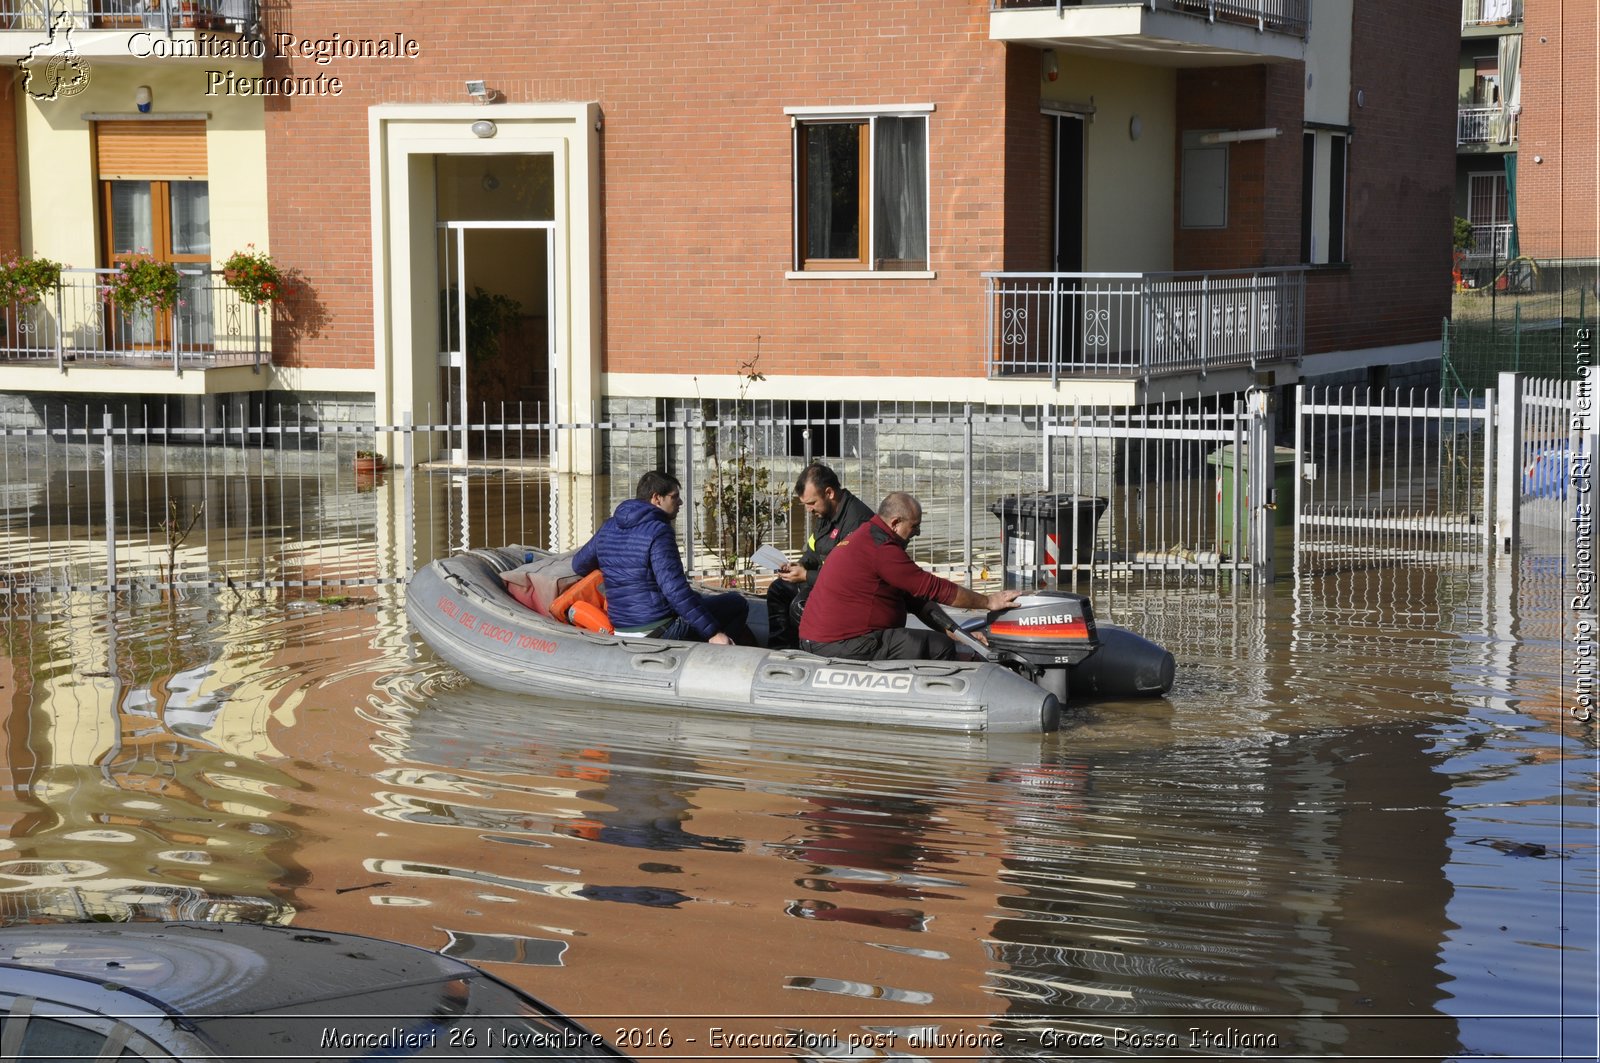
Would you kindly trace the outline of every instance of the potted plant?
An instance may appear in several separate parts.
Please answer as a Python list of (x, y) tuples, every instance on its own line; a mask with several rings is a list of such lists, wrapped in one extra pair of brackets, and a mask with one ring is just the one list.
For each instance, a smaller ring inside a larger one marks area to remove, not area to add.
[(267, 253), (256, 250), (254, 243), (249, 245), (243, 250), (234, 252), (222, 264), (223, 277), (226, 284), (238, 294), (242, 301), (255, 306), (266, 305), (281, 299), (288, 293), (282, 271)]
[(354, 459), (354, 469), (357, 474), (371, 476), (383, 471), (387, 468), (387, 463), (382, 455), (372, 449), (361, 449), (356, 451)]
[(22, 258), (13, 254), (0, 263), (0, 306), (14, 305), (20, 307), (35, 306), (49, 293), (59, 288), (63, 264), (46, 258), (36, 257)]
[(183, 303), (179, 298), (181, 279), (177, 264), (156, 259), (145, 250), (141, 250), (117, 261), (115, 270), (108, 276), (102, 290), (104, 297), (125, 312), (133, 313), (154, 310), (165, 311)]

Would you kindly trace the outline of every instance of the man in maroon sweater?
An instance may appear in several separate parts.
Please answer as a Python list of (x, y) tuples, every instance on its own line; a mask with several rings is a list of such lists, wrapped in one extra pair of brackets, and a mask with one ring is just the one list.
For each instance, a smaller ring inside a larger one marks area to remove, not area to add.
[(908, 611), (919, 611), (929, 602), (964, 608), (998, 609), (1018, 598), (1018, 590), (980, 594), (921, 569), (907, 554), (906, 545), (920, 533), (922, 509), (916, 498), (905, 492), (893, 492), (884, 499), (875, 516), (837, 544), (819, 573), (803, 614), (799, 631), (802, 649), (822, 655), (863, 660), (955, 659), (956, 643), (941, 631), (905, 629)]

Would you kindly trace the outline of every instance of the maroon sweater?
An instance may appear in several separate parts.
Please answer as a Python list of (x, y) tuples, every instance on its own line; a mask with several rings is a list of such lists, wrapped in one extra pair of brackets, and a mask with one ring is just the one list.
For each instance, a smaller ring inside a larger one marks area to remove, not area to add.
[(906, 543), (894, 534), (880, 517), (875, 516), (835, 545), (818, 574), (816, 584), (803, 609), (799, 634), (802, 639), (819, 643), (837, 642), (879, 630), (904, 626), (910, 599), (952, 604), (960, 589), (958, 585), (921, 569), (907, 556)]

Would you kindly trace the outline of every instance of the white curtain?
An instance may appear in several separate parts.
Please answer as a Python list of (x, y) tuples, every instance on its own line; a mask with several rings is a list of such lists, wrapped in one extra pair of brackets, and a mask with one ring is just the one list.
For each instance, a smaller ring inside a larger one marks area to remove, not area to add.
[(921, 117), (884, 117), (877, 119), (874, 150), (874, 260), (882, 268), (923, 269), (927, 268), (927, 163), (926, 120)]
[(145, 181), (112, 181), (112, 186), (113, 252), (120, 254), (151, 250), (153, 242), (153, 226), (150, 182)]
[(1494, 138), (1497, 143), (1506, 144), (1511, 141), (1517, 117), (1520, 113), (1520, 54), (1522, 39), (1520, 35), (1506, 34), (1499, 37), (1500, 112), (1495, 118)]
[(209, 195), (207, 182), (193, 181), (175, 181), (170, 184), (171, 248), (173, 255), (192, 255), (209, 254), (211, 247), (209, 227)]

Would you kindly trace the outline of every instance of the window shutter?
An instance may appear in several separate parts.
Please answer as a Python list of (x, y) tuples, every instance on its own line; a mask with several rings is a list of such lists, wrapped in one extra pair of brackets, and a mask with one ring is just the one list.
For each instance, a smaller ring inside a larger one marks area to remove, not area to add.
[(150, 121), (116, 121), (95, 123), (95, 147), (98, 175), (101, 180), (140, 179), (205, 180), (207, 176), (206, 123), (202, 120), (154, 120)]

